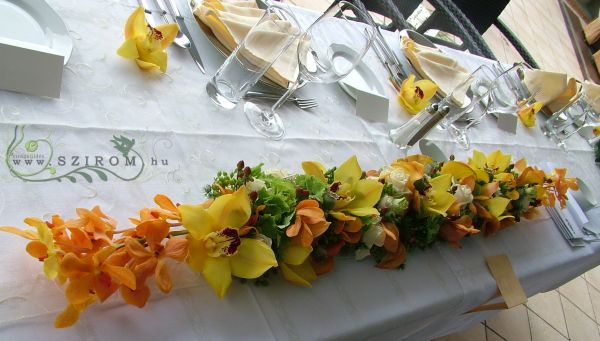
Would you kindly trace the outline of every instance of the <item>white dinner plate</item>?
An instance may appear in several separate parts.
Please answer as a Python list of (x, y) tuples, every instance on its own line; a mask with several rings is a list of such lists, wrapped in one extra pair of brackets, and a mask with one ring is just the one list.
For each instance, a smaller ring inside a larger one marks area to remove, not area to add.
[(72, 50), (73, 44), (65, 24), (57, 13), (43, 0), (0, 0), (0, 37), (46, 46), (51, 49), (64, 56), (64, 64), (68, 63)]
[[(385, 90), (383, 85), (366, 63), (361, 60), (356, 66), (348, 75), (338, 82), (341, 88), (349, 95), (356, 100), (356, 95), (355, 91), (358, 90), (362, 91), (366, 93), (370, 93), (386, 97)], [(357, 53), (345, 45), (334, 44), (331, 48), (335, 52), (343, 54), (348, 54), (351, 55)]]

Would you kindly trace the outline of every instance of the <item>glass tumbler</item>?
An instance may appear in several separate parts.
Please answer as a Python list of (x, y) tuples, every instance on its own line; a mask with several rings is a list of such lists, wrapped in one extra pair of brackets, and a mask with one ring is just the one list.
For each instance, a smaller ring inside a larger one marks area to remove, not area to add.
[(549, 137), (559, 146), (565, 148), (565, 141), (579, 131), (585, 131), (587, 140), (592, 140), (597, 134), (597, 128), (600, 127), (600, 114), (594, 109), (600, 107), (600, 98), (590, 98), (581, 92), (577, 97), (564, 107), (555, 113), (542, 125), (542, 129), (545, 135)]
[(268, 70), (276, 60), (301, 34), (300, 26), (291, 11), (276, 4), (268, 6), (263, 15), (251, 29), (225, 61), (206, 85), (207, 95), (218, 105), (227, 109), (232, 109), (242, 100), (248, 91)]

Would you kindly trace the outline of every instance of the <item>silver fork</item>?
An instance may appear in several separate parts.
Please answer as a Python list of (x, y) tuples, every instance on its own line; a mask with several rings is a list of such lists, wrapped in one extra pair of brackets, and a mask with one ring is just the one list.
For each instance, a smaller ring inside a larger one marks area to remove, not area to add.
[[(301, 98), (293, 96), (287, 99), (287, 101), (291, 102), (301, 109), (305, 110), (307, 109), (314, 108), (318, 106), (318, 104), (315, 99), (307, 98)], [(251, 98), (273, 100), (277, 100), (282, 96), (275, 93), (264, 92), (258, 91), (248, 91), (245, 96), (245, 98)]]

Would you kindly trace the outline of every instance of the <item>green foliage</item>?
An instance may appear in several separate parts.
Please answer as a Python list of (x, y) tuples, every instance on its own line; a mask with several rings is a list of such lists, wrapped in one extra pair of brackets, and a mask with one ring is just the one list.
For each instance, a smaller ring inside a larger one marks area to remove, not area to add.
[(395, 222), (399, 230), (401, 240), (409, 250), (415, 247), (422, 249), (430, 247), (435, 243), (440, 228), (443, 220), (442, 216), (438, 214), (430, 215), (422, 211), (420, 213), (412, 212), (397, 220)]
[(314, 176), (310, 175), (297, 175), (294, 180), (297, 186), (309, 192), (309, 198), (314, 199), (323, 204), (325, 194), (328, 189), (328, 186)]
[(325, 172), (324, 175), (327, 180), (328, 184), (332, 184), (334, 181), (334, 173), (337, 168), (338, 167), (333, 167)]
[(209, 198), (215, 199), (222, 194), (220, 188), (229, 189), (235, 191), (248, 182), (253, 180), (253, 179), (261, 176), (262, 172), (262, 163), (254, 167), (244, 167), (243, 161), (240, 161), (234, 171), (230, 172), (222, 171), (218, 171), (216, 176), (213, 180), (213, 183), (204, 187), (205, 195)]

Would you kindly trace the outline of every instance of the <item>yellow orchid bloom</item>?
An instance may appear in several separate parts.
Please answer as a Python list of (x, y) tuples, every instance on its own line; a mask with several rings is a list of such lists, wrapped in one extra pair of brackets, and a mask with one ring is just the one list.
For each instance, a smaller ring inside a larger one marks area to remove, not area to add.
[(356, 156), (352, 156), (347, 160), (338, 168), (334, 171), (334, 183), (339, 182), (340, 184), (337, 193), (341, 198), (336, 201), (332, 214), (337, 220), (347, 220), (350, 218), (345, 213), (360, 217), (372, 215), (379, 215), (379, 211), (374, 207), (380, 199), (383, 188), (383, 184), (376, 180), (372, 179), (361, 179), (363, 173), (358, 163)]
[(308, 258), (313, 249), (311, 246), (307, 247), (293, 244), (289, 244), (282, 248), (282, 259), (279, 263), (279, 266), (285, 279), (293, 283), (311, 288), (310, 282), (314, 281), (317, 277), (317, 275), (310, 263)]
[(536, 120), (536, 115), (541, 109), (543, 105), (544, 104), (540, 102), (536, 102), (531, 105), (523, 108), (518, 111), (518, 116), (521, 121), (525, 126), (530, 128), (535, 126)]
[(506, 218), (513, 217), (512, 215), (501, 216), (502, 213), (504, 213), (507, 207), (510, 202), (510, 199), (502, 197), (496, 197), (489, 199), (481, 201), (490, 214), (496, 218), (500, 221)]
[(166, 72), (167, 66), (167, 54), (164, 50), (172, 43), (177, 34), (179, 29), (176, 23), (159, 25), (155, 28), (151, 27), (146, 21), (144, 13), (144, 8), (140, 6), (131, 14), (126, 23), (124, 31), (126, 41), (117, 49), (117, 54), (128, 59), (135, 59), (136, 63), (141, 69), (146, 70)]
[(450, 174), (457, 181), (459, 181), (470, 176), (477, 177), (475, 170), (469, 165), (463, 162), (450, 160), (444, 163), (440, 171), (441, 174)]
[[(39, 242), (45, 246), (45, 255), (40, 255), (39, 259), (43, 259), (44, 265), (44, 274), (50, 279), (56, 279), (59, 273), (59, 259), (57, 255), (52, 232), (45, 221), (35, 218), (26, 218), (24, 223), (36, 228), (39, 239)], [(28, 246), (28, 251), (33, 251), (36, 241), (32, 241)]]
[(452, 184), (452, 176), (448, 174), (444, 174), (430, 180), (429, 183), (431, 187), (426, 193), (424, 203), (425, 208), (432, 212), (443, 216), (447, 215), (446, 211), (452, 206), (456, 199), (452, 194), (448, 192)]
[(306, 161), (302, 162), (302, 167), (305, 172), (305, 174), (314, 176), (320, 180), (325, 183), (327, 183), (327, 179), (326, 181), (324, 174), (326, 170), (324, 166), (318, 162), (314, 161)]
[(260, 240), (241, 237), (239, 229), (243, 227), (250, 217), (251, 213), (251, 205), (245, 187), (242, 187), (234, 193), (220, 196), (207, 208), (202, 205), (183, 205), (179, 206), (183, 227), (189, 231), (188, 239), (189, 243), (188, 263), (196, 271), (201, 273), (215, 292), (220, 298), (224, 296), (232, 281), (232, 276), (249, 279), (256, 278), (260, 276), (272, 267), (277, 267), (277, 262), (273, 250), (266, 244)]
[(400, 91), (398, 95), (398, 100), (402, 107), (408, 112), (413, 115), (423, 110), (430, 104), (429, 101), (435, 94), (439, 87), (432, 81), (424, 79), (415, 82), (415, 75), (410, 74), (402, 83)]
[[(337, 200), (334, 208), (331, 214), (337, 219), (343, 221), (354, 220), (354, 218), (345, 214), (346, 213), (359, 217), (371, 215), (377, 215), (380, 213), (374, 207), (380, 199), (383, 186), (379, 181), (372, 179), (361, 179), (363, 173), (356, 156), (352, 156), (336, 169), (334, 173), (334, 183), (340, 183), (336, 192), (341, 198)], [(324, 175), (325, 171), (325, 167), (318, 162), (312, 161), (304, 161), (301, 166), (307, 175), (313, 175), (325, 183), (327, 183)]]
[(468, 164), (470, 165), (477, 175), (477, 179), (487, 183), (491, 181), (490, 176), (495, 174), (504, 173), (510, 164), (512, 156), (509, 154), (503, 154), (499, 149), (486, 156), (483, 152), (474, 149), (472, 158), (469, 158)]

